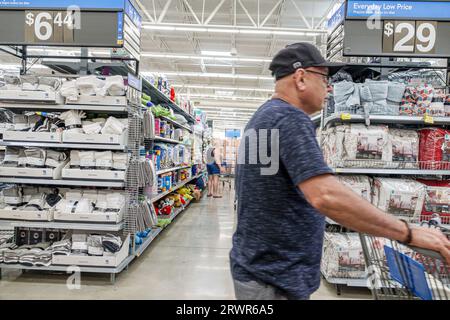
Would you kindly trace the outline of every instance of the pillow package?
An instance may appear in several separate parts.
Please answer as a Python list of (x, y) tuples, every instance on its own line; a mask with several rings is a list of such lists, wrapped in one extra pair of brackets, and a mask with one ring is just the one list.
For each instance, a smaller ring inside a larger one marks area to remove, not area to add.
[(353, 191), (366, 200), (370, 202), (371, 202), (371, 181), (369, 177), (367, 176), (356, 176), (358, 175), (353, 176), (339, 175), (338, 178), (340, 182), (348, 187)]
[(425, 200), (426, 190), (425, 185), (421, 183), (411, 179), (376, 178), (374, 179), (373, 196), (372, 203), (382, 211), (410, 220), (415, 220), (419, 218)]

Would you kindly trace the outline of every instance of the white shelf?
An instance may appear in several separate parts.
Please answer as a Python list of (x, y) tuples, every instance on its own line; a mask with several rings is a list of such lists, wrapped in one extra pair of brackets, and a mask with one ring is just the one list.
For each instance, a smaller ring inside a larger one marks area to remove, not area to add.
[(184, 169), (191, 168), (191, 166), (183, 166), (179, 167), (176, 167), (167, 169), (159, 170), (156, 172), (157, 174), (158, 175), (170, 172), (179, 170)]
[(115, 145), (93, 144), (86, 144), (64, 143), (43, 143), (39, 142), (9, 141), (0, 141), (0, 146), (4, 146), (31, 147), (54, 148), (69, 149), (82, 149), (105, 150), (117, 150), (122, 151), (126, 150), (126, 146), (120, 145)]
[(165, 142), (169, 143), (178, 144), (185, 144), (181, 141), (178, 141), (173, 139), (165, 138), (157, 136), (155, 136), (154, 140), (157, 141)]
[(410, 169), (388, 169), (366, 168), (334, 168), (335, 173), (358, 174), (373, 174), (406, 175), (450, 175), (450, 170), (432, 170)]
[(74, 186), (81, 186), (104, 187), (109, 187), (124, 188), (125, 182), (98, 181), (80, 180), (56, 180), (50, 179), (18, 178), (12, 178), (0, 177), (0, 183), (28, 184), (49, 185)]
[(164, 120), (169, 122), (178, 127), (189, 131), (190, 132), (192, 132), (192, 129), (189, 127), (185, 125), (180, 124), (180, 123), (165, 116), (161, 116), (160, 118)]
[(172, 189), (160, 194), (159, 194), (151, 199), (151, 201), (152, 203), (159, 200), (169, 194), (173, 192), (182, 187), (191, 181), (195, 179), (200, 177), (204, 173), (201, 173), (183, 182), (172, 188)]
[[(425, 121), (425, 118), (422, 116), (404, 116), (382, 115), (369, 115), (369, 119), (371, 123), (386, 124), (412, 124), (433, 125)], [(336, 123), (364, 123), (366, 120), (363, 115), (357, 115), (345, 113), (337, 114), (327, 117), (324, 121), (324, 125)], [(450, 124), (450, 117), (432, 117), (434, 125), (443, 125)], [(344, 114), (350, 118), (348, 119), (343, 119), (340, 117)]]
[(346, 285), (352, 287), (368, 287), (367, 280), (366, 278), (362, 279), (354, 278), (356, 279), (348, 278), (338, 278), (328, 277), (322, 274), (327, 282), (331, 284), (335, 284)]
[(128, 111), (128, 107), (124, 106), (118, 106), (96, 105), (65, 105), (61, 104), (61, 105), (37, 104), (22, 104), (4, 103), (0, 102), (0, 107), (11, 109), (39, 110), (48, 110), (63, 111), (74, 110), (95, 111), (112, 113), (116, 112), (123, 113)]
[(139, 257), (153, 241), (159, 234), (163, 229), (159, 228), (154, 228), (148, 235), (145, 239), (142, 244), (138, 246), (135, 250), (135, 256)]
[[(115, 267), (88, 267), (80, 266), (79, 269), (81, 272), (92, 273), (119, 273), (123, 271), (135, 257), (134, 255), (129, 255), (119, 266)], [(46, 267), (38, 267), (26, 266), (18, 264), (11, 264), (0, 264), (0, 269), (15, 269), (26, 270), (49, 271), (60, 271), (67, 272), (67, 266), (61, 265), (62, 266), (53, 265)]]
[(20, 227), (35, 228), (58, 229), (83, 230), (106, 231), (119, 231), (123, 229), (124, 223), (122, 222), (118, 224), (86, 223), (82, 223), (58, 222), (48, 222), (50, 221), (42, 222), (27, 221), (7, 220), (0, 220), (0, 226), (9, 227)]

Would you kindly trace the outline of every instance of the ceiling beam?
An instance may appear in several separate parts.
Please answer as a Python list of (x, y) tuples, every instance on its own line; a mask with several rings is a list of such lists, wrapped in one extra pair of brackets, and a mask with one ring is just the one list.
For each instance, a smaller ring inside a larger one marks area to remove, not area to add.
[(202, 25), (201, 21), (199, 19), (194, 11), (187, 0), (182, 0), (183, 2), (189, 10), (194, 18), (197, 22), (198, 25)]
[(284, 0), (279, 0), (271, 10), (262, 22), (260, 26), (258, 27), (263, 27), (267, 22), (269, 19), (273, 14), (278, 7)]
[(311, 24), (309, 24), (309, 23), (305, 17), (302, 10), (300, 10), (300, 9), (294, 0), (290, 0), (291, 2), (294, 6), (298, 13), (300, 17), (309, 29), (313, 29)]
[(258, 26), (253, 19), (249, 13), (247, 9), (244, 5), (241, 0), (238, 0), (238, 2), (242, 8), (249, 19), (252, 23), (254, 27), (258, 27)]
[(173, 0), (167, 0), (163, 9), (163, 10), (160, 15), (157, 21), (157, 24), (161, 24), (163, 19), (164, 19), (165, 16), (172, 1)]
[(204, 25), (208, 25), (209, 23), (214, 17), (222, 6), (223, 4), (226, 0), (221, 0), (221, 1), (216, 7), (204, 23)]

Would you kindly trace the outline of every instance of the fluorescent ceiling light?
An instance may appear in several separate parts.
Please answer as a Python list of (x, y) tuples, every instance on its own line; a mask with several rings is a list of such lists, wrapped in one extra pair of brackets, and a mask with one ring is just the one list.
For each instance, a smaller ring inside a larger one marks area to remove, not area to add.
[(211, 56), (231, 56), (231, 52), (218, 51), (214, 51), (202, 50), (201, 53), (202, 55)]
[[(249, 62), (259, 62), (257, 63), (266, 62), (271, 62), (272, 59), (265, 57), (238, 57), (224, 56), (220, 56), (220, 52), (214, 52), (214, 55), (209, 55), (205, 54), (205, 51), (202, 51), (202, 55), (193, 55), (173, 54), (155, 53), (149, 52), (145, 52), (141, 53), (142, 58), (143, 57), (161, 58), (168, 59), (178, 59), (201, 60), (209, 60), (226, 61)], [(209, 53), (213, 54), (213, 52), (209, 52)]]
[(198, 94), (189, 94), (191, 95), (185, 94), (184, 94), (179, 95), (183, 97), (196, 98), (213, 99), (217, 100), (218, 99), (223, 99), (242, 100), (260, 101), (264, 101), (268, 99), (267, 98), (261, 97), (251, 97), (239, 96), (219, 95)]
[(232, 96), (234, 93), (234, 91), (217, 90), (216, 90), (215, 93), (216, 95), (223, 96)]
[[(212, 73), (190, 72), (183, 72), (163, 71), (156, 71), (167, 76), (172, 76), (191, 77), (214, 78), (225, 78), (238, 79), (261, 80), (270, 80), (274, 81), (272, 77), (265, 76), (249, 75), (240, 74), (218, 73)], [(143, 75), (149, 74), (149, 72), (142, 72)]]
[(192, 26), (184, 26), (170, 25), (172, 26), (163, 25), (146, 24), (142, 27), (149, 30), (168, 31), (188, 31), (197, 32), (220, 33), (224, 33), (265, 35), (282, 35), (305, 36), (316, 36), (322, 33), (326, 33), (326, 30), (315, 30), (311, 32), (313, 30), (303, 29), (297, 29), (293, 28), (289, 29), (269, 28), (254, 28), (250, 27), (246, 28), (240, 27), (239, 28), (231, 26), (229, 27), (198, 27), (194, 25)]
[(180, 88), (201, 89), (220, 90), (241, 91), (251, 91), (262, 92), (273, 93), (274, 89), (270, 89), (251, 87), (234, 87), (216, 86), (194, 85), (190, 84), (186, 85), (178, 84), (173, 84), (172, 86), (176, 88)]

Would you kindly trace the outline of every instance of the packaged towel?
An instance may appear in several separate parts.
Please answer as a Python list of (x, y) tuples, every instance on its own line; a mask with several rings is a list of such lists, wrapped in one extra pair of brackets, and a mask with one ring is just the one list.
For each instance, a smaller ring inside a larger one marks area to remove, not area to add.
[(439, 128), (426, 128), (419, 131), (420, 136), (419, 147), (419, 154), (420, 168), (430, 170), (450, 170), (450, 131)]
[(100, 123), (96, 122), (87, 121), (83, 121), (82, 124), (82, 128), (85, 134), (98, 134), (101, 132), (102, 126)]
[(21, 78), (22, 86), (22, 90), (27, 91), (36, 91), (38, 86), (39, 80), (37, 76), (31, 75), (22, 75)]
[(47, 77), (41, 76), (40, 78), (39, 76), (37, 90), (41, 91), (50, 92), (55, 92), (59, 90), (61, 86), (61, 82), (59, 79), (51, 77)]
[(71, 150), (70, 153), (70, 167), (75, 168), (79, 168), (80, 166), (80, 157), (79, 153), (81, 153), (77, 150)]
[(321, 263), (321, 271), (326, 277), (335, 278), (341, 278), (364, 279), (366, 278), (364, 255), (360, 241), (359, 234), (355, 233), (334, 233), (326, 232), (324, 237), (323, 256)]
[(79, 152), (80, 164), (80, 168), (83, 169), (95, 169), (96, 165), (95, 152), (93, 151), (81, 151)]
[(388, 127), (383, 125), (375, 125), (367, 127), (362, 124), (351, 124), (347, 125), (336, 126), (336, 153), (333, 158), (337, 162), (344, 167), (382, 167), (386, 166), (386, 162), (392, 162), (392, 147), (388, 132)]
[(96, 169), (110, 170), (113, 166), (113, 153), (110, 151), (106, 151), (102, 152), (95, 152), (95, 163)]
[(120, 170), (125, 170), (127, 169), (128, 157), (127, 153), (124, 153), (116, 152), (114, 153), (113, 154), (113, 169)]
[(46, 156), (46, 151), (45, 149), (37, 148), (31, 148), (27, 149), (23, 149), (26, 157), (26, 166), (31, 167), (43, 167), (45, 166)]
[(123, 80), (122, 76), (110, 76), (106, 78), (104, 88), (106, 92), (109, 96), (121, 96), (125, 95), (125, 91), (126, 87)]
[(392, 143), (392, 161), (395, 162), (395, 167), (401, 168), (412, 169), (418, 169), (419, 147), (419, 136), (417, 132), (413, 130), (393, 129), (391, 128), (389, 131), (390, 138)]
[(55, 168), (59, 166), (65, 161), (66, 161), (67, 157), (66, 153), (53, 150), (47, 150), (46, 160), (45, 165), (48, 167), (53, 167)]
[(65, 122), (65, 129), (67, 132), (76, 133), (83, 133), (81, 129), (82, 127), (82, 120), (80, 119), (85, 119), (86, 115), (83, 111), (77, 110), (71, 110), (66, 112), (65, 112), (60, 115), (59, 118)]
[(352, 176), (345, 176), (341, 175), (339, 176), (338, 177), (339, 181), (351, 189), (360, 196), (366, 200), (370, 202), (371, 202), (371, 182), (369, 177), (367, 176), (360, 176), (356, 175)]
[(119, 120), (114, 117), (109, 117), (106, 122), (101, 131), (102, 134), (111, 134), (120, 135), (125, 130), (126, 126)]
[(412, 179), (374, 178), (373, 197), (373, 204), (383, 211), (408, 220), (418, 220), (420, 216), (424, 202), (426, 193), (425, 185)]
[(69, 100), (77, 100), (79, 93), (78, 89), (76, 85), (76, 81), (64, 81), (61, 87), (60, 93), (61, 95)]

